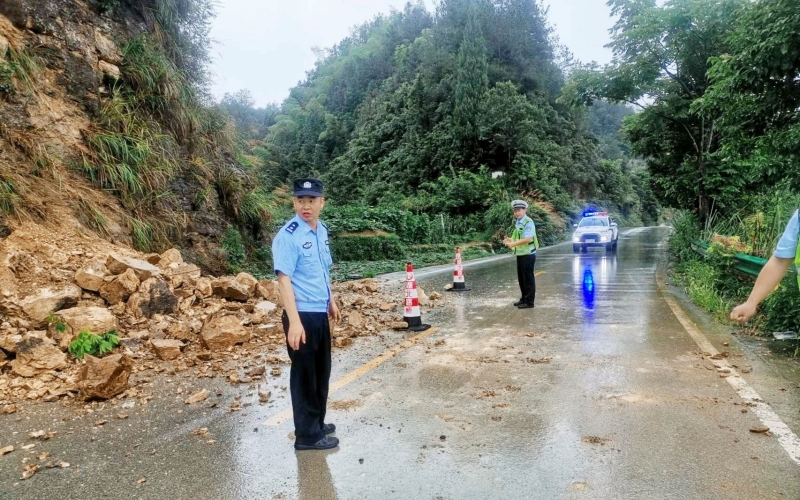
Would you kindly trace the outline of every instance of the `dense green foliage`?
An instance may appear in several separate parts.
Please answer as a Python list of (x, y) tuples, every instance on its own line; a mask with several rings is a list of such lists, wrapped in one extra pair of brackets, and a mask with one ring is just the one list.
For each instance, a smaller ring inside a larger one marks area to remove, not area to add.
[[(406, 210), (416, 217), (414, 235), (382, 223), (350, 230), (382, 229), (397, 234), (407, 243), (442, 242), (455, 235), (459, 239), (491, 238), (500, 227), (487, 226), (485, 215), (495, 206), (525, 194), (548, 212), (542, 223), (566, 226), (563, 215), (578, 212), (584, 203), (592, 200), (621, 213), (633, 223), (654, 222), (658, 216), (646, 173), (640, 168), (632, 168), (617, 134), (623, 117), (631, 110), (610, 104), (594, 115), (595, 134), (588, 128), (591, 114), (556, 103), (565, 75), (557, 56), (562, 50), (552, 36), (543, 5), (535, 0), (445, 0), (431, 14), (421, 2), (363, 24), (321, 56), (306, 80), (292, 90), (276, 115), (269, 109), (254, 110), (247, 91), (226, 95), (222, 102), (248, 137), (255, 139), (259, 130), (267, 130), (263, 140), (250, 141), (250, 153), (261, 161), (263, 179), (280, 184), (299, 176), (316, 175), (326, 180), (328, 199), (339, 207), (354, 205)], [(506, 210), (504, 228), (510, 224), (510, 209)]]
[(375, 235), (342, 235), (334, 239), (331, 246), (331, 250), (336, 261), (370, 261), (393, 260), (402, 259), (405, 254), (405, 250), (400, 240), (396, 235), (384, 234), (379, 234)]

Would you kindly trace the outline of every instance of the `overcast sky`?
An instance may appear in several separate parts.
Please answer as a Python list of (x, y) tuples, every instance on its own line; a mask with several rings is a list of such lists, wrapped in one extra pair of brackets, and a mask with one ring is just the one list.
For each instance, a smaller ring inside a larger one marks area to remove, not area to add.
[[(406, 0), (220, 0), (211, 36), (218, 42), (214, 49), (215, 61), (213, 68), (215, 75), (215, 84), (212, 89), (216, 97), (245, 88), (252, 92), (258, 107), (273, 102), (279, 103), (287, 97), (289, 89), (305, 78), (305, 72), (313, 68), (315, 60), (312, 47), (331, 47), (348, 35), (351, 27), (362, 23), (381, 13), (388, 13), (392, 7), (402, 8)], [(610, 60), (611, 52), (603, 47), (609, 40), (608, 29), (614, 24), (604, 0), (551, 0), (549, 19), (562, 43), (566, 45), (578, 59), (584, 62), (596, 61), (602, 64)], [(433, 10), (433, 0), (425, 0), (429, 10)]]

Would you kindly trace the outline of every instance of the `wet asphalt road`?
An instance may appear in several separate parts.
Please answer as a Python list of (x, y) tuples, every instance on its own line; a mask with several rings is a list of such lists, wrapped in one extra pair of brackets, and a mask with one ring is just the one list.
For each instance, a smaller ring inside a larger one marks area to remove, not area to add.
[[(466, 279), (473, 291), (453, 297), (453, 303), (422, 318), (438, 329), (333, 393), (328, 421), (337, 424), (341, 448), (331, 452), (294, 452), (291, 419), (274, 426), (289, 405), (285, 375), (269, 380), (275, 402), (260, 406), (252, 389), (175, 374), (155, 379), (153, 402), (121, 410), (118, 402), (95, 406), (87, 416), (57, 405), (34, 405), (18, 415), (0, 417), (0, 446), (30, 444), (27, 433), (39, 429), (59, 431), (57, 438), (0, 458), (0, 499), (142, 498), (147, 499), (251, 499), (675, 498), (800, 498), (800, 468), (774, 437), (748, 432), (761, 422), (707, 360), (673, 314), (656, 285), (656, 270), (666, 246), (667, 228), (625, 230), (616, 255), (598, 249), (574, 256), (568, 244), (541, 250), (537, 261), (537, 302), (534, 310), (518, 310), (510, 305), (519, 295), (512, 258), (466, 267)], [(776, 372), (727, 333), (710, 325), (705, 332), (720, 351), (730, 351), (730, 363), (753, 371), (744, 377), (797, 434), (798, 380)], [(338, 380), (415, 334), (391, 333), (357, 340), (358, 347), (335, 351), (333, 381)], [(34, 461), (42, 450), (72, 464), (70, 468), (43, 471), (27, 481), (18, 481), (25, 456)], [(203, 387), (212, 390), (217, 407), (183, 405), (186, 394)], [(422, 271), (417, 279), (428, 291), (439, 290), (452, 279), (450, 273), (432, 274)], [(238, 394), (244, 410), (232, 413), (226, 409)], [(402, 285), (395, 276), (389, 283), (402, 298)], [(208, 437), (191, 434), (198, 427), (208, 427)], [(130, 416), (123, 421), (115, 417), (122, 411)]]

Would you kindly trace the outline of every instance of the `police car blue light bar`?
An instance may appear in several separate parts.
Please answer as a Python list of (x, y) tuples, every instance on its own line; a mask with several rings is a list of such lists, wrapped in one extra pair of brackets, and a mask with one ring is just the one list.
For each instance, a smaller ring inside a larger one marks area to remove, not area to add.
[(608, 214), (608, 212), (586, 212), (582, 215), (585, 217), (600, 216), (607, 216)]

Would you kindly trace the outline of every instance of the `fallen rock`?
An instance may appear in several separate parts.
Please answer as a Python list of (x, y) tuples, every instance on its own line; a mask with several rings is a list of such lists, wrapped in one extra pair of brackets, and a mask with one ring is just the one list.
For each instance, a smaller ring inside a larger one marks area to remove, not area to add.
[(338, 348), (341, 348), (352, 345), (353, 342), (351, 338), (347, 337), (338, 337), (334, 339), (334, 346)]
[(347, 316), (348, 325), (355, 329), (362, 329), (365, 324), (365, 318), (361, 313), (357, 311), (352, 311)]
[(256, 311), (262, 313), (266, 315), (276, 310), (278, 305), (269, 301), (261, 301), (254, 306)]
[(769, 427), (765, 426), (756, 426), (749, 428), (750, 432), (755, 433), (767, 433), (770, 429)]
[(280, 303), (280, 295), (277, 281), (263, 279), (257, 282), (256, 292), (259, 297), (271, 302), (278, 304)]
[(184, 404), (195, 404), (201, 402), (205, 400), (209, 397), (209, 391), (203, 389), (184, 400)]
[(152, 277), (160, 275), (161, 272), (159, 268), (143, 260), (110, 254), (107, 259), (106, 266), (111, 274), (118, 275), (123, 273), (128, 269), (132, 269), (141, 283)]
[(172, 360), (177, 358), (181, 355), (181, 350), (185, 345), (184, 343), (178, 340), (170, 339), (152, 339), (150, 343), (154, 351), (159, 358), (163, 360)]
[(246, 342), (250, 339), (250, 333), (241, 323), (237, 317), (232, 315), (223, 315), (214, 317), (206, 324), (201, 333), (201, 339), (204, 346), (210, 350), (223, 350), (238, 344)]
[(42, 288), (32, 295), (21, 301), (20, 305), (24, 312), (32, 319), (38, 323), (42, 323), (52, 312), (75, 306), (81, 298), (82, 292), (80, 287), (70, 284), (66, 285)]
[(128, 311), (138, 318), (146, 317), (151, 318), (157, 314), (170, 314), (174, 313), (178, 305), (178, 298), (172, 291), (167, 283), (159, 278), (150, 278), (141, 284), (138, 288), (138, 292), (132, 295), (128, 301)]
[(16, 359), (10, 362), (13, 372), (24, 377), (32, 377), (42, 372), (61, 369), (67, 367), (67, 359), (65, 354), (56, 346), (38, 337), (28, 336), (16, 345)]
[(101, 359), (88, 354), (84, 356), (85, 362), (78, 375), (78, 388), (83, 399), (108, 399), (124, 392), (128, 387), (128, 382), (133, 366), (132, 360), (123, 354), (114, 354)]
[(161, 255), (157, 253), (149, 253), (144, 256), (143, 259), (144, 260), (150, 264), (155, 265), (159, 264), (158, 263), (161, 259)]
[(213, 293), (212, 281), (210, 278), (202, 277), (191, 282), (191, 285), (202, 298), (212, 297)]
[(140, 281), (133, 269), (129, 268), (119, 275), (106, 281), (99, 291), (101, 297), (111, 305), (115, 305), (121, 302), (127, 301), (132, 294), (139, 288)]
[(397, 304), (386, 303), (382, 303), (379, 308), (381, 312), (389, 312), (394, 310), (397, 308)]
[(164, 272), (170, 279), (173, 287), (180, 287), (185, 283), (191, 284), (193, 281), (201, 277), (201, 269), (196, 265), (188, 263), (178, 262), (180, 263), (171, 263), (166, 267)]
[(244, 302), (248, 300), (253, 293), (255, 289), (255, 279), (251, 277), (254, 283), (250, 282), (246, 279), (240, 280), (239, 276), (247, 273), (241, 273), (236, 277), (227, 276), (216, 279), (212, 283), (213, 294), (222, 298)]
[(430, 300), (425, 291), (420, 287), (417, 288), (418, 298), (418, 302), (420, 306), (425, 306), (429, 304)]
[(434, 291), (429, 295), (430, 300), (438, 300), (442, 298), (442, 295), (438, 292)]
[(450, 283), (446, 285), (445, 284), (444, 289), (446, 291), (450, 291), (454, 289), (454, 284), (452, 283)]
[[(271, 392), (269, 391), (259, 389), (258, 392), (259, 402), (264, 403), (268, 402), (270, 397), (271, 397)], [(13, 448), (12, 446), (12, 450), (13, 452)]]
[(75, 276), (75, 281), (82, 289), (94, 292), (98, 292), (105, 283), (105, 278), (109, 277), (109, 272), (105, 264), (101, 261), (97, 259), (93, 259), (88, 262), (80, 269), (77, 272)]
[(3, 335), (0, 335), (0, 349), (12, 353), (16, 353), (18, 343), (22, 341), (23, 338), (22, 335), (16, 334), (7, 334)]
[(184, 262), (181, 254), (179, 250), (172, 248), (162, 253), (160, 259), (157, 264), (159, 268), (165, 269), (172, 264), (181, 264)]
[(119, 326), (117, 318), (105, 307), (78, 307), (59, 311), (58, 315), (68, 327), (73, 336), (83, 330), (88, 330), (94, 333), (101, 334), (111, 330), (119, 330)]
[(192, 326), (188, 323), (184, 321), (178, 321), (170, 326), (168, 330), (168, 336), (173, 339), (184, 341), (191, 341), (196, 340), (196, 334), (192, 330)]
[(0, 456), (3, 456), (14, 451), (15, 450), (14, 446), (10, 445), (2, 448), (0, 448)]
[(389, 326), (393, 329), (396, 330), (403, 330), (408, 329), (408, 325), (409, 326), (407, 322), (397, 321), (392, 321)]
[(20, 478), (22, 480), (27, 480), (38, 472), (40, 468), (38, 464), (34, 463), (31, 463), (24, 466), (23, 472)]

